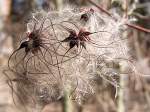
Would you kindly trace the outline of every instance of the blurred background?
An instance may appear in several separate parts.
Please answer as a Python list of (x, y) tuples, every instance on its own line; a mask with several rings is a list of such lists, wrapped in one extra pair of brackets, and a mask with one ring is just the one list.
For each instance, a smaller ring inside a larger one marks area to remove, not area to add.
[[(135, 76), (137, 75), (131, 77), (127, 76), (123, 77), (123, 80), (119, 82), (125, 84), (124, 88), (120, 91), (120, 95), (115, 99), (115, 88), (109, 84), (107, 84), (101, 79), (97, 79), (99, 84), (98, 89), (97, 87), (98, 94), (95, 95), (87, 101), (83, 105), (79, 106), (77, 110), (83, 112), (150, 112), (150, 79), (148, 75), (150, 75), (150, 33), (143, 32), (132, 28), (133, 29), (129, 29), (129, 37), (131, 53), (134, 59), (136, 59), (137, 68), (146, 75), (145, 77)], [(87, 1), (89, 0), (0, 0), (0, 73), (1, 71), (0, 78), (0, 112), (22, 112), (16, 109), (16, 107), (13, 103), (12, 97), (11, 95), (11, 91), (5, 81), (6, 81), (5, 77), (2, 73), (3, 69), (7, 67), (7, 62), (10, 55), (17, 47), (22, 34), (26, 31), (26, 24), (32, 13), (38, 10), (43, 10), (48, 11), (52, 9), (59, 10), (67, 4), (71, 4), (73, 6), (91, 6), (93, 5)], [(96, 3), (105, 9), (108, 10), (112, 9), (118, 11), (122, 16), (126, 9), (130, 9), (129, 15), (136, 18), (137, 20), (136, 24), (145, 28), (150, 29), (150, 0), (126, 0), (129, 3), (127, 8), (125, 4), (125, 0), (93, 0)], [(61, 106), (59, 102), (54, 102), (54, 103), (46, 105), (42, 112), (61, 112)]]

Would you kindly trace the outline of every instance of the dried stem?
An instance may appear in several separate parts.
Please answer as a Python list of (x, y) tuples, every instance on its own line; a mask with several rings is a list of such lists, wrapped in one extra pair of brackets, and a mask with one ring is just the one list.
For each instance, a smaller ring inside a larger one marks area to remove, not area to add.
[(126, 25), (130, 27), (144, 32), (149, 33), (150, 33), (150, 29), (143, 28), (143, 27), (132, 24), (126, 23)]
[[(130, 27), (144, 32), (149, 33), (150, 33), (150, 29), (143, 28), (143, 27), (131, 24), (128, 23), (124, 24)], [(113, 17), (109, 12), (101, 7), (91, 0), (88, 0), (88, 1), (100, 10), (106, 14), (111, 17)]]
[(88, 0), (88, 2), (95, 6), (103, 12), (107, 14), (107, 15), (112, 17), (112, 15), (106, 10), (102, 8), (102, 7), (98, 5), (94, 2), (92, 0)]

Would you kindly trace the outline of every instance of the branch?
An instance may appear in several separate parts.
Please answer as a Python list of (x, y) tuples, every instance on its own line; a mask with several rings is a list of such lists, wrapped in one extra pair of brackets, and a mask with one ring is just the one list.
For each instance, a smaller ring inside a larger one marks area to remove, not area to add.
[[(141, 31), (148, 33), (150, 33), (150, 29), (143, 28), (143, 27), (131, 24), (127, 23), (124, 25), (128, 25), (127, 26)], [(106, 14), (111, 17), (113, 17), (109, 12), (101, 7), (91, 0), (89, 0), (87, 1), (93, 5)]]
[(126, 23), (126, 25), (130, 27), (144, 32), (149, 33), (150, 33), (150, 29), (143, 28), (143, 27), (132, 24)]
[(106, 10), (101, 7), (91, 0), (89, 0), (87, 1), (96, 7), (103, 12), (107, 14), (107, 15), (112, 17), (112, 15)]

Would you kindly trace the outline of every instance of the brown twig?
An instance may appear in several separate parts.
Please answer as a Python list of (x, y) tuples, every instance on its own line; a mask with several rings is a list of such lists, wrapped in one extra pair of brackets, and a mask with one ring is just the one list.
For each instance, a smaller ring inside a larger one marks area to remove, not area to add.
[(132, 24), (126, 23), (126, 25), (130, 27), (144, 32), (149, 33), (150, 33), (150, 29), (143, 28), (143, 27)]
[[(150, 29), (147, 29), (137, 25), (127, 23), (124, 25), (128, 25), (127, 26), (141, 31), (148, 33), (150, 33)], [(88, 2), (89, 2), (100, 10), (106, 14), (111, 17), (113, 17), (109, 12), (101, 7), (91, 0), (88, 0)]]
[(107, 15), (112, 17), (112, 15), (106, 10), (102, 8), (102, 7), (98, 5), (94, 2), (92, 0), (88, 0), (88, 2), (95, 6), (103, 12), (107, 14)]

